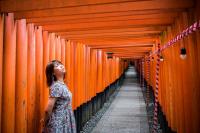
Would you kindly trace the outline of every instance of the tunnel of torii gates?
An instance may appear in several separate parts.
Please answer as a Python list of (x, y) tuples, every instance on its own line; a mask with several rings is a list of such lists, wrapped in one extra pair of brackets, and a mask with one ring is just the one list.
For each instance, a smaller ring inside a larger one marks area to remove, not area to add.
[[(90, 103), (94, 101), (98, 95), (102, 93), (121, 79), (130, 62), (132, 62), (137, 70), (142, 87), (147, 86), (147, 93), (152, 90), (155, 96), (154, 117), (154, 126), (157, 126), (158, 122), (157, 105), (161, 106), (161, 109), (166, 118), (168, 125), (172, 131), (180, 133), (200, 133), (200, 127), (200, 31), (200, 1), (186, 0), (91, 0), (84, 1), (74, 0), (22, 0), (18, 1), (12, 0), (0, 0), (0, 7), (1, 14), (0, 19), (0, 118), (1, 122), (0, 127), (2, 133), (36, 133), (41, 129), (40, 120), (43, 115), (45, 106), (48, 99), (48, 88), (46, 84), (45, 72), (45, 68), (48, 62), (54, 59), (60, 60), (65, 66), (67, 71), (65, 81), (73, 95), (73, 110), (76, 111), (85, 104), (90, 107)], [(146, 102), (148, 106), (148, 96)]]

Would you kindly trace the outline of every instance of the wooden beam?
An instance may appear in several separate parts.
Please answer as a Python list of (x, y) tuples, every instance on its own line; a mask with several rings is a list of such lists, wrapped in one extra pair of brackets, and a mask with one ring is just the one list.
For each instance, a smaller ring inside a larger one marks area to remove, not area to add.
[(131, 58), (136, 59), (140, 59), (144, 57), (145, 56), (126, 56), (120, 55), (116, 55), (114, 56), (119, 57), (123, 59)]
[(131, 37), (133, 38), (127, 37), (114, 38), (104, 38), (98, 39), (96, 38), (84, 40), (85, 39), (77, 39), (72, 41), (75, 41), (80, 42), (86, 44), (90, 46), (96, 46), (96, 45), (100, 46), (104, 46), (108, 45), (112, 46), (121, 45), (132, 45), (133, 43), (146, 44), (154, 44), (155, 42), (156, 39), (157, 41), (158, 36), (150, 36), (152, 37), (148, 36), (148, 37), (141, 36), (139, 37)]
[(130, 53), (126, 54), (124, 53), (117, 53), (115, 54), (114, 52), (113, 56), (143, 56), (147, 53)]
[(154, 19), (169, 19), (174, 18), (179, 15), (178, 14), (177, 12), (172, 12), (168, 13), (164, 13), (150, 14), (130, 15), (123, 15), (119, 14), (119, 16), (100, 17), (94, 18), (96, 17), (82, 18), (69, 19), (65, 16), (62, 16), (62, 20), (61, 18), (57, 19), (57, 17), (54, 17), (54, 19), (51, 18), (51, 19), (40, 18), (32, 19), (34, 20), (33, 22), (30, 18), (29, 21), (31, 23), (35, 23), (37, 25), (43, 25), (60, 24), (66, 23), (70, 24), (81, 23), (100, 22), (118, 21), (125, 20), (138, 20), (142, 19), (143, 20)]
[(107, 51), (134, 51), (132, 50), (137, 51), (146, 51), (151, 50), (152, 47), (123, 47), (121, 48), (110, 48), (102, 49), (100, 50)]
[[(154, 35), (152, 35), (133, 35), (129, 36), (131, 35), (127, 36), (126, 35), (120, 36), (111, 36), (107, 37), (107, 36), (96, 38), (96, 40), (101, 40), (102, 43), (96, 44), (98, 43), (94, 41), (92, 44), (92, 42), (90, 43), (84, 43), (87, 45), (91, 45), (89, 46), (94, 45), (102, 45), (104, 41), (108, 40), (111, 41), (115, 41), (119, 39), (128, 39), (126, 40), (130, 39), (134, 39), (135, 37), (136, 41), (132, 41), (132, 42), (128, 44), (133, 44), (139, 41), (139, 40), (137, 40), (138, 38), (142, 39), (143, 37), (145, 40), (145, 37), (152, 37), (152, 40), (146, 43), (150, 43), (154, 41), (155, 41), (155, 39), (159, 36), (157, 35), (152, 34)], [(78, 43), (79, 42), (83, 43), (84, 41), (85, 40), (90, 39), (92, 38), (84, 38), (84, 40), (82, 38), (82, 41), (79, 37)], [(114, 42), (112, 43), (104, 44), (105, 45), (115, 45), (119, 43)], [(67, 38), (73, 41), (74, 40), (75, 40), (77, 39)], [(122, 41), (120, 44), (124, 44)], [(140, 41), (144, 41), (142, 40), (140, 40)], [(95, 39), (94, 37), (93, 39)]]
[(116, 55), (114, 56), (117, 57), (118, 57), (122, 59), (132, 58), (133, 59), (140, 59), (144, 57), (145, 56), (140, 55), (142, 56), (137, 55), (139, 56), (135, 55), (131, 56), (132, 55), (128, 56)]
[(114, 56), (127, 57), (144, 57), (144, 55), (143, 54), (139, 55), (140, 54), (136, 55), (138, 54), (132, 55), (128, 55), (116, 54), (117, 55), (112, 55)]
[(149, 46), (141, 46), (137, 45), (139, 46), (131, 46), (125, 47), (127, 46), (121, 47), (106, 47), (108, 48), (104, 47), (106, 48), (101, 48), (101, 50), (106, 51), (112, 50), (119, 51), (125, 50), (128, 51), (137, 50), (135, 51), (139, 50), (148, 51), (146, 50), (151, 50), (152, 46), (151, 45)]
[(155, 26), (151, 26), (139, 27), (120, 27), (118, 28), (114, 27), (110, 27), (105, 29), (86, 29), (74, 30), (59, 32), (57, 32), (57, 35), (61, 35), (61, 36), (66, 34), (67, 35), (73, 35), (88, 34), (106, 33), (115, 33), (128, 32), (132, 32), (147, 31), (162, 31), (166, 30), (166, 26), (156, 25)]
[(160, 18), (167, 17), (175, 17), (181, 12), (185, 10), (181, 9), (174, 9), (168, 10), (170, 9), (166, 9), (164, 10), (149, 10), (141, 12), (137, 11), (132, 11), (114, 12), (103, 13), (91, 14), (86, 14), (76, 15), (58, 16), (41, 17), (35, 18), (28, 18), (27, 21), (29, 23), (36, 23), (43, 22), (41, 23), (49, 22), (64, 21), (68, 21), (68, 23), (87, 20), (91, 21), (95, 19), (99, 21), (98, 19), (100, 19), (102, 21), (104, 19), (110, 19), (110, 20), (114, 19), (118, 19), (118, 20), (123, 18), (128, 17), (140, 19), (145, 18), (155, 18), (162, 17)]
[(66, 34), (61, 35), (62, 37), (69, 38), (82, 38), (84, 39), (86, 37), (93, 37), (97, 38), (107, 36), (105, 37), (115, 36), (113, 37), (118, 36), (122, 36), (126, 35), (124, 36), (141, 35), (151, 34), (155, 35), (153, 34), (157, 35), (161, 33), (161, 31), (156, 31), (157, 30), (153, 31), (133, 31), (125, 32), (111, 33), (113, 32), (109, 33), (105, 33), (103, 32), (88, 34), (80, 34), (76, 35)]
[[(0, 5), (4, 5), (2, 6), (0, 6), (1, 7), (1, 11), (22, 11), (39, 10), (49, 9), (60, 8), (74, 7), (85, 6), (93, 5), (108, 4), (117, 3), (133, 1), (143, 1), (141, 0), (87, 0), (87, 2), (83, 1), (73, 0), (41, 0), (37, 1), (33, 0), (21, 0), (20, 2), (15, 0), (5, 0), (7, 1), (2, 0), (4, 1), (0, 1)], [(13, 4), (10, 4), (11, 3)]]
[(144, 47), (146, 48), (137, 47), (136, 48), (124, 49), (126, 48), (122, 49), (124, 48), (118, 49), (108, 49), (110, 48), (106, 49), (104, 49), (102, 50), (106, 52), (113, 51), (119, 52), (123, 51), (124, 53), (124, 51), (131, 52), (135, 51), (136, 52), (140, 52), (149, 51), (152, 49), (150, 48), (146, 47), (148, 48)]
[(139, 49), (137, 48), (142, 49), (140, 48), (144, 49), (144, 48), (149, 50), (150, 49), (151, 49), (153, 45), (142, 45), (144, 46), (140, 45), (117, 45), (111, 46), (107, 45), (109, 46), (101, 46), (97, 47), (99, 46), (94, 47), (96, 46), (90, 47), (94, 49), (94, 48), (97, 49), (131, 49), (129, 48)]
[(128, 52), (124, 51), (118, 52), (114, 51), (113, 54), (114, 55), (144, 55), (148, 53), (149, 52)]
[[(115, 12), (132, 10), (136, 11), (147, 10), (154, 10), (171, 9), (184, 8), (188, 8), (193, 7), (194, 3), (190, 0), (175, 0), (177, 1), (171, 0), (162, 0), (162, 2), (159, 0), (147, 0), (145, 1), (132, 1), (112, 3), (97, 4), (91, 5), (83, 5), (85, 4), (83, 1), (81, 6), (57, 7), (52, 5), (50, 8), (46, 7), (41, 8), (41, 9), (38, 7), (34, 9), (27, 9), (28, 8), (26, 7), (30, 7), (35, 4), (34, 3), (34, 2), (27, 4), (27, 5), (23, 3), (18, 2), (10, 4), (10, 2), (5, 1), (1, 3), (1, 11), (6, 12), (11, 11), (15, 11), (16, 18), (24, 18), (43, 17), (54, 16), (67, 15), (88, 14), (102, 13), (109, 12)], [(52, 3), (45, 1), (41, 1), (45, 3), (40, 4), (44, 6), (50, 4)], [(24, 10), (30, 10), (28, 11), (23, 11), (24, 9), (25, 7), (26, 9)], [(52, 4), (59, 3), (60, 2), (56, 2)], [(9, 5), (13, 5), (13, 4), (16, 6), (11, 6)], [(21, 5), (22, 7), (19, 6)], [(7, 7), (9, 6), (10, 8)], [(16, 8), (11, 8), (14, 7)]]
[(67, 24), (69, 23), (54, 25), (45, 25), (43, 26), (44, 30), (46, 30), (52, 32), (52, 31), (55, 32), (69, 31), (74, 29), (89, 28), (97, 29), (98, 28), (103, 28), (105, 29), (109, 27), (120, 27), (125, 26), (123, 27), (136, 26), (144, 26), (161, 25), (167, 25), (171, 24), (174, 20), (175, 19), (164, 18), (162, 19), (150, 19), (147, 21), (141, 20), (143, 19), (135, 20), (125, 20), (121, 21), (103, 22), (99, 22), (83, 23)]

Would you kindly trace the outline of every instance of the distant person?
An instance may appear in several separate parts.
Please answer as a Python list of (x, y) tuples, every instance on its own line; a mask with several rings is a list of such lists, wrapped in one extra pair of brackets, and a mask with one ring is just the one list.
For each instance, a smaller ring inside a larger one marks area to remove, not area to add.
[(42, 132), (45, 133), (76, 133), (76, 127), (74, 115), (71, 104), (72, 102), (72, 95), (68, 88), (64, 82), (65, 72), (65, 68), (61, 62), (57, 60), (52, 60), (54, 61), (49, 62), (46, 67), (46, 72), (47, 84), (49, 88), (49, 95), (48, 104), (45, 110), (45, 114), (44, 119), (40, 120), (43, 124), (43, 128)]

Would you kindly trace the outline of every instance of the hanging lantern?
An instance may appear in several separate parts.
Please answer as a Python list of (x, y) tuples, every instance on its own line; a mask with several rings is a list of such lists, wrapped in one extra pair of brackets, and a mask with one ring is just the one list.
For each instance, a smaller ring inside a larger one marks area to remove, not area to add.
[(154, 57), (151, 57), (151, 61), (154, 61)]
[(184, 47), (180, 49), (180, 58), (184, 60), (184, 58), (185, 60), (187, 56), (186, 53), (186, 49)]
[(164, 60), (163, 56), (161, 54), (160, 59), (160, 61), (163, 62)]
[(107, 52), (107, 59), (112, 59), (113, 57), (113, 53), (111, 52)]

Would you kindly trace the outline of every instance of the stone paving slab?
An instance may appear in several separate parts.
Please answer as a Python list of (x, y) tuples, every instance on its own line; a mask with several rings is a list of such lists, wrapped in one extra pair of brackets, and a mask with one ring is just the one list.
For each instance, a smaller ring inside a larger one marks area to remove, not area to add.
[(92, 133), (149, 133), (149, 129), (147, 119), (146, 107), (141, 89), (138, 83), (137, 82), (135, 69), (131, 66), (128, 71), (126, 73), (126, 78), (123, 85), (120, 89), (115, 98), (108, 109), (104, 114), (96, 126), (92, 131)]

